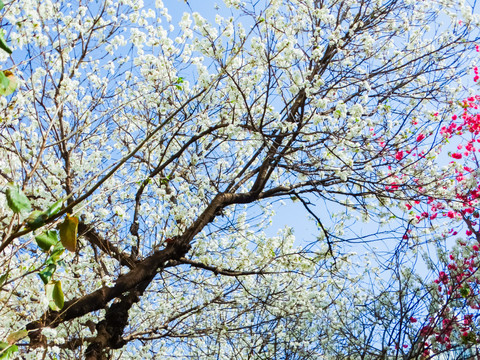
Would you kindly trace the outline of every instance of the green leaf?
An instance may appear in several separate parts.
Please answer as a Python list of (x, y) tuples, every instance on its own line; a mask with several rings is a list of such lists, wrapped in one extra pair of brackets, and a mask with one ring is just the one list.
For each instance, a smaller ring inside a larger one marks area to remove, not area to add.
[(63, 203), (63, 199), (61, 199), (49, 207), (47, 211), (41, 212), (43, 211), (36, 210), (31, 213), (26, 220), (26, 221), (28, 225), (31, 229), (36, 229), (44, 225), (46, 220), (51, 216), (56, 214), (61, 208)]
[(54, 311), (58, 311), (62, 309), (64, 305), (64, 295), (61, 288), (61, 282), (59, 281), (52, 281), (45, 285), (46, 290), (46, 294), (49, 301), (49, 305), (50, 309)]
[(4, 34), (2, 30), (0, 30), (0, 49), (2, 49), (11, 55), (12, 51), (8, 46), (5, 39), (4, 38)]
[(51, 247), (58, 243), (58, 239), (57, 232), (53, 230), (49, 230), (49, 231), (44, 232), (37, 236), (35, 238), (37, 245), (45, 252), (49, 251)]
[(0, 360), (3, 360), (10, 359), (14, 352), (18, 351), (18, 347), (15, 345), (11, 345), (5, 342), (0, 342)]
[(14, 213), (19, 213), (22, 211), (28, 211), (31, 209), (31, 205), (28, 199), (22, 191), (18, 187), (13, 185), (9, 185), (6, 190), (7, 203), (10, 209), (12, 209)]
[(4, 7), (4, 4), (2, 0), (0, 0), (0, 9), (1, 11)]
[(44, 284), (46, 285), (50, 282), (52, 277), (55, 272), (56, 268), (56, 265), (54, 264), (48, 264), (46, 268), (40, 272), (39, 271), (39, 275)]
[(52, 216), (58, 213), (62, 207), (63, 203), (63, 199), (61, 199), (59, 200), (49, 207), (46, 213), (48, 217)]
[(461, 288), (460, 291), (461, 296), (465, 298), (469, 296), (468, 295), (470, 294), (470, 292), (469, 288)]
[(3, 94), (4, 94), (9, 86), (10, 81), (7, 76), (2, 72), (4, 71), (0, 71), (0, 93)]
[(35, 210), (30, 214), (26, 220), (27, 224), (30, 228), (34, 230), (44, 225), (46, 220), (48, 219), (48, 217), (46, 213), (38, 210)]
[(67, 214), (65, 219), (63, 223), (59, 225), (60, 239), (63, 245), (68, 251), (75, 252), (76, 247), (78, 224), (79, 221), (77, 217)]
[(53, 249), (51, 254), (50, 256), (45, 263), (46, 264), (57, 264), (60, 257), (63, 253), (64, 253), (65, 249), (61, 243), (58, 243)]
[(160, 179), (160, 184), (163, 185), (167, 185), (169, 182), (169, 178), (167, 177), (163, 178)]
[(8, 70), (3, 70), (5, 71), (0, 71), (0, 95), (2, 95), (6, 96), (12, 94), (16, 89), (17, 85), (17, 81), (15, 77), (12, 72)]
[(18, 341), (28, 336), (28, 331), (24, 330), (20, 330), (10, 333), (7, 337), (7, 342), (12, 345), (14, 344)]
[(2, 288), (6, 281), (8, 277), (8, 271), (7, 273), (0, 276), (0, 289)]
[(180, 84), (184, 83), (184, 79), (183, 77), (179, 77), (176, 82), (175, 85), (178, 90), (182, 90), (182, 86)]

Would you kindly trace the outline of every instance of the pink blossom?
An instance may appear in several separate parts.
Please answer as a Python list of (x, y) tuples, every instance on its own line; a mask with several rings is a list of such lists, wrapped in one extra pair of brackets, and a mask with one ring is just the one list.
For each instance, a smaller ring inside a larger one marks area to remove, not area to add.
[(425, 137), (425, 135), (423, 134), (421, 134), (417, 136), (416, 141), (418, 142), (422, 141)]
[(428, 336), (432, 334), (433, 330), (433, 328), (432, 327), (427, 325), (428, 326), (423, 327), (420, 332), (420, 335), (423, 336)]
[(439, 281), (443, 283), (443, 284), (447, 284), (449, 279), (447, 274), (443, 271), (442, 270), (439, 274)]

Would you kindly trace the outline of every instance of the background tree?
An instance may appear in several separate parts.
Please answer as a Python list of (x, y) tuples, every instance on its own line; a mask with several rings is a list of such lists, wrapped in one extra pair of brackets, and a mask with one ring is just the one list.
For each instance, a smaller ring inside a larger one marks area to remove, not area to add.
[[(22, 358), (216, 358), (249, 359), (381, 358), (387, 355), (412, 359), (426, 353), (418, 315), (428, 316), (433, 299), (429, 279), (411, 272), (422, 251), (444, 246), (449, 221), (433, 221), (431, 212), (414, 212), (432, 199), (455, 203), (458, 187), (441, 185), (455, 173), (456, 163), (442, 167), (443, 121), (458, 109), (462, 78), (469, 64), (467, 56), (478, 39), (479, 20), (471, 6), (459, 1), (278, 1), (244, 3), (229, 0), (211, 22), (194, 11), (175, 22), (161, 1), (154, 4), (128, 1), (91, 3), (17, 1), (6, 4), (1, 22), (13, 54), (2, 52), (0, 60), (20, 85), (14, 94), (2, 98), (0, 175), (5, 196), (0, 198), (2, 286), (1, 333), (5, 358), (18, 345)], [(291, 228), (280, 229), (275, 237), (265, 234), (278, 200), (300, 202), (318, 226), (319, 234), (307, 244), (296, 241)], [(369, 253), (355, 255), (356, 243), (364, 244)], [(357, 222), (362, 220), (370, 225), (363, 230)]]

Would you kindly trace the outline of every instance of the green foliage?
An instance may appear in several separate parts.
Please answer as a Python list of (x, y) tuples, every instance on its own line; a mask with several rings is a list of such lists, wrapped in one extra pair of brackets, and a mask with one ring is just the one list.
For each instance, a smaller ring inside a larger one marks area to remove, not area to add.
[(34, 230), (44, 225), (46, 220), (48, 219), (48, 216), (46, 212), (38, 211), (40, 210), (34, 210), (29, 216), (26, 220), (28, 227)]
[(64, 296), (63, 292), (61, 288), (61, 282), (59, 281), (51, 281), (45, 286), (46, 292), (46, 294), (49, 301), (49, 305), (50, 309), (54, 311), (58, 311), (62, 309), (64, 305)]
[(8, 46), (5, 39), (4, 40), (4, 35), (3, 30), (0, 30), (0, 49), (1, 49), (5, 51), (10, 54), (12, 54), (12, 51)]
[(60, 256), (62, 255), (65, 250), (65, 249), (63, 246), (59, 241), (54, 247), (50, 256), (45, 263), (48, 264), (58, 264)]
[(58, 213), (62, 207), (63, 203), (63, 199), (61, 199), (59, 200), (50, 206), (46, 212), (47, 216), (50, 217)]
[(183, 89), (181, 85), (182, 84), (184, 83), (184, 79), (183, 77), (179, 77), (176, 82), (175, 85), (178, 90), (182, 90)]
[(44, 232), (37, 236), (35, 238), (37, 245), (45, 252), (49, 251), (51, 247), (57, 244), (58, 243), (58, 239), (57, 232), (53, 230), (49, 230), (49, 231)]
[(460, 293), (462, 297), (467, 298), (470, 293), (470, 289), (467, 287), (465, 287), (460, 289)]
[(0, 289), (2, 288), (6, 281), (8, 277), (8, 272), (0, 276)]
[(167, 185), (169, 183), (170, 179), (170, 177), (168, 176), (165, 177), (160, 179), (160, 184), (163, 185)]
[(34, 230), (44, 225), (47, 219), (52, 216), (58, 213), (61, 209), (63, 202), (63, 198), (50, 206), (46, 211), (42, 211), (36, 210), (31, 213), (26, 220), (28, 227)]
[(0, 360), (3, 360), (10, 359), (15, 352), (18, 351), (18, 347), (15, 345), (11, 345), (5, 342), (0, 342)]
[[(47, 251), (51, 249), (53, 250), (50, 255), (45, 262), (46, 267), (41, 272), (40, 270), (39, 275), (45, 285), (50, 282), (55, 272), (57, 267), (62, 261), (59, 260), (65, 249), (59, 241), (57, 235), (55, 231), (50, 231), (47, 233), (52, 233), (49, 238), (45, 241), (45, 245), (53, 239), (57, 239), (55, 244), (50, 245)], [(53, 249), (50, 246), (54, 245)]]
[(17, 85), (17, 82), (15, 77), (12, 72), (8, 70), (3, 70), (5, 71), (0, 71), (0, 95), (4, 95), (4, 96), (12, 94), (16, 89)]
[(64, 297), (60, 281), (56, 280), (52, 280), (58, 265), (63, 264), (62, 260), (59, 260), (65, 249), (58, 240), (57, 231), (49, 231), (42, 234), (41, 241), (39, 242), (36, 236), (37, 244), (45, 251), (51, 250), (51, 254), (45, 262), (46, 267), (41, 271), (38, 274), (45, 286), (46, 295), (49, 301), (49, 305), (50, 309), (57, 311), (63, 308)]
[(32, 208), (30, 202), (24, 193), (20, 189), (19, 187), (13, 185), (9, 185), (6, 190), (7, 203), (10, 209), (15, 213), (19, 213), (23, 211), (28, 211)]
[(47, 285), (50, 281), (56, 270), (56, 264), (51, 263), (53, 264), (48, 264), (46, 268), (40, 272), (39, 273), (40, 278), (41, 278), (45, 285)]

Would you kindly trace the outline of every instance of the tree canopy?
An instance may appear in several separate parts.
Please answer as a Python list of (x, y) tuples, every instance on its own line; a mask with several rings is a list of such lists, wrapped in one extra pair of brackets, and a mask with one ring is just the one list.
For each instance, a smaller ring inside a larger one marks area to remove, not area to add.
[[(1, 9), (0, 70), (0, 358), (47, 359), (380, 359), (457, 358), (475, 353), (479, 339), (479, 169), (477, 155), (480, 127), (478, 73), (480, 16), (476, 7), (461, 0), (412, 1), (408, 0), (288, 0), (250, 1), (224, 0), (223, 4), (108, 0), (89, 2), (19, 0), (3, 4)], [(271, 225), (277, 209), (298, 204), (319, 231), (296, 238), (302, 231), (291, 222), (272, 233)]]

